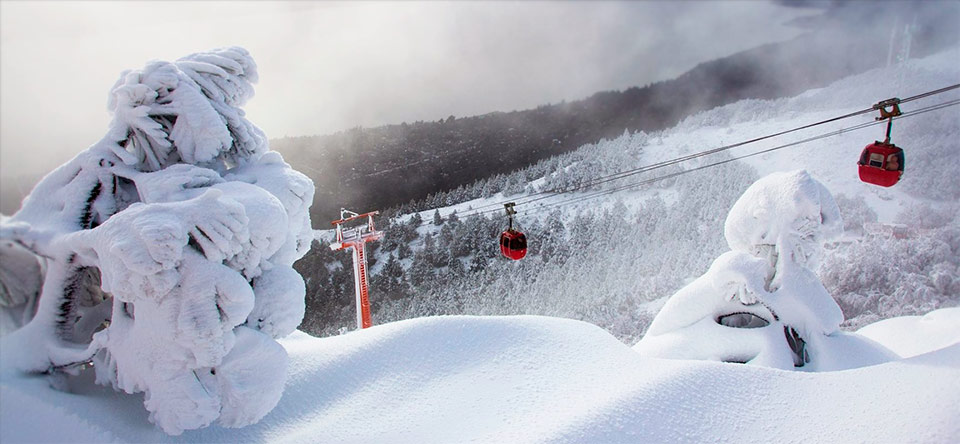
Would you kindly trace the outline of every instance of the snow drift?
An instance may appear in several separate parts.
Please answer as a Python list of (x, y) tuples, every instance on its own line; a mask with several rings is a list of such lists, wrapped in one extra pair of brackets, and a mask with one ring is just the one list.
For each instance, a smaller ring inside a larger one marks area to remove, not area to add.
[(172, 435), (215, 422), (235, 428), (259, 421), (279, 401), (285, 381), (287, 354), (274, 340), (290, 334), (301, 321), (304, 311), (304, 283), (291, 265), (308, 251), (312, 235), (308, 210), (314, 193), (312, 182), (286, 164), (278, 153), (269, 151), (264, 134), (244, 117), (241, 107), (252, 95), (258, 72), (251, 56), (239, 47), (189, 55), (174, 62), (151, 62), (144, 69), (125, 72), (110, 93), (109, 106), (114, 118), (104, 138), (44, 178), (25, 200), (21, 210), (0, 224), (0, 254), (15, 263), (17, 272), (3, 273), (5, 317), (10, 328), (29, 322), (5, 339), (5, 356), (23, 371), (46, 375), (53, 385), (65, 389), (93, 363), (97, 382), (128, 393), (143, 392), (150, 420)]
[[(298, 332), (280, 341), (289, 354), (287, 388), (277, 407), (259, 423), (237, 430), (215, 425), (172, 438), (151, 427), (133, 401), (92, 385), (82, 386), (83, 397), (50, 390), (41, 379), (3, 369), (1, 440), (169, 442), (394, 442), (398, 443), (493, 442), (950, 442), (960, 435), (960, 425), (956, 420), (960, 403), (960, 344), (905, 360), (840, 372), (785, 372), (777, 369), (703, 361), (672, 360), (643, 357), (602, 329), (580, 321), (543, 317), (455, 317), (415, 318), (321, 340)], [(47, 417), (52, 425), (40, 428), (31, 418)], [(954, 322), (957, 316), (944, 316), (942, 320)]]

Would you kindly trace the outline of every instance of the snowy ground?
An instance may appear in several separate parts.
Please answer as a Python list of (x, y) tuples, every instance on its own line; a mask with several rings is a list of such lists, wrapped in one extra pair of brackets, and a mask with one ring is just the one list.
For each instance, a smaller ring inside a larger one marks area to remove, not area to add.
[[(600, 328), (578, 321), (541, 317), (434, 317), (399, 322), (322, 340), (298, 332), (281, 342), (290, 354), (290, 373), (285, 394), (279, 405), (258, 424), (240, 429), (226, 429), (216, 426), (170, 438), (149, 423), (139, 397), (124, 395), (81, 381), (74, 385), (76, 393), (52, 391), (43, 377), (22, 376), (3, 364), (0, 391), (0, 442), (20, 442), (502, 442), (954, 442), (960, 435), (960, 369), (960, 308), (941, 310), (923, 320), (929, 328), (917, 329), (912, 322), (883, 322), (871, 327), (874, 337), (894, 337), (901, 343), (911, 343), (917, 356), (881, 365), (840, 372), (806, 373), (724, 363), (644, 358)], [(922, 344), (944, 344), (940, 331), (951, 333), (955, 342), (944, 349), (929, 351)]]
[[(24, 375), (11, 367), (9, 335), (0, 342), (0, 442), (17, 442), (669, 442), (958, 442), (960, 433), (960, 308), (949, 308), (923, 316), (891, 319), (865, 327), (862, 333), (906, 357), (890, 363), (837, 372), (808, 373), (716, 362), (656, 359), (643, 356), (602, 329), (589, 323), (549, 317), (436, 317), (407, 320), (320, 340), (298, 332), (280, 342), (289, 353), (288, 379), (282, 400), (260, 423), (241, 429), (226, 429), (216, 425), (170, 437), (148, 422), (142, 395), (127, 395), (93, 384), (91, 372), (70, 383), (70, 393), (51, 389), (46, 377)], [(664, 137), (664, 145), (678, 148), (657, 153), (667, 158), (768, 133), (777, 125), (783, 129), (862, 108), (893, 90), (906, 96), (943, 86), (942, 78), (956, 79), (957, 50), (913, 65), (919, 76), (908, 86), (858, 84), (858, 78), (777, 103), (745, 102), (689, 119)], [(807, 151), (780, 151), (781, 155), (751, 159), (760, 173), (805, 167), (832, 191), (866, 196), (882, 222), (890, 222), (900, 209), (902, 190), (881, 190), (858, 184), (853, 167), (841, 170), (840, 165), (852, 165), (863, 145), (882, 135), (879, 126), (874, 134), (862, 131), (821, 144), (821, 155), (814, 161), (800, 159)], [(924, 145), (912, 127), (919, 119), (905, 120), (894, 136), (913, 134), (917, 149)], [(945, 128), (957, 127), (955, 107), (942, 117)], [(904, 177), (905, 186), (921, 177), (916, 175)], [(685, 144), (670, 143), (684, 133)]]

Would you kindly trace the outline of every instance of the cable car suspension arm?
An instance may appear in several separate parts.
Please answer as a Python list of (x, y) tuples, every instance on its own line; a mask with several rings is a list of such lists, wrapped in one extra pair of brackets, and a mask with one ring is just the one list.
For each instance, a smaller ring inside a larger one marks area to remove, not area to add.
[[(880, 116), (874, 119), (878, 121), (887, 120), (886, 136), (885, 134), (884, 144), (889, 144), (890, 142), (893, 118), (902, 115), (899, 105), (902, 101), (898, 98), (892, 98), (876, 103), (878, 104), (873, 105), (873, 110), (880, 110)], [(887, 111), (886, 107), (892, 107), (890, 111)]]

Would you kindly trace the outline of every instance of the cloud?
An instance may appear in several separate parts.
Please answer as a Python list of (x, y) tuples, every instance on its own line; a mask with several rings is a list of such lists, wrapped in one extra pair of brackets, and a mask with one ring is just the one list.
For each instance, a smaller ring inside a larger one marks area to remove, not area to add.
[[(248, 117), (273, 137), (329, 133), (359, 125), (368, 126), (529, 108), (542, 104), (582, 98), (600, 90), (621, 89), (674, 77), (704, 61), (769, 42), (791, 38), (800, 31), (781, 24), (811, 12), (764, 2), (641, 2), (154, 2), (2, 2), (0, 17), (0, 169), (5, 187), (22, 176), (50, 170), (101, 138), (110, 119), (105, 110), (107, 91), (124, 69), (139, 68), (150, 59), (170, 59), (219, 46), (244, 45), (257, 60), (261, 78), (256, 97), (247, 105)], [(2, 211), (12, 212), (11, 204), (4, 202)]]

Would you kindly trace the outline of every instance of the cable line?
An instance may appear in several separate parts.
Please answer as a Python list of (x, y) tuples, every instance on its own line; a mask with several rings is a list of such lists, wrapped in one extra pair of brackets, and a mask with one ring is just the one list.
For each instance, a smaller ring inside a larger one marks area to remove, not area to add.
[[(611, 189), (597, 191), (562, 201), (538, 205), (537, 210), (577, 203), (610, 194), (645, 185), (712, 167), (794, 146), (874, 126), (885, 124), (885, 122), (868, 122), (794, 142), (723, 160), (713, 163), (641, 181), (623, 185)], [(909, 117), (953, 106), (960, 105), (960, 99), (958, 99), (901, 114), (900, 118)], [(531, 209), (522, 214), (528, 214)]]
[[(867, 122), (793, 142), (751, 153), (719, 161), (709, 164), (637, 182), (622, 185), (609, 189), (596, 191), (561, 201), (542, 204), (528, 210), (524, 210), (522, 214), (528, 214), (548, 208), (573, 204), (649, 184), (712, 167), (790, 147), (866, 128), (886, 124), (879, 121), (877, 122)], [(960, 99), (954, 100), (908, 112), (902, 114), (900, 118), (910, 117), (938, 110), (952, 106), (960, 105)], [(467, 217), (497, 212), (499, 208), (462, 216)], [(555, 194), (547, 197), (555, 197), (561, 194)]]
[[(524, 205), (618, 180), (714, 154), (822, 125), (861, 115), (875, 112), (885, 104), (901, 104), (921, 99), (960, 88), (960, 83), (908, 97), (904, 99), (889, 99), (864, 109), (778, 132), (715, 148), (599, 177), (573, 187), (540, 191), (519, 198), (482, 205), (471, 209), (472, 213), (459, 216), (462, 218), (476, 216), (502, 211), (503, 203), (515, 202), (516, 206)], [(542, 204), (537, 208), (543, 208), (578, 202), (602, 195), (612, 193), (677, 176), (683, 174), (757, 155), (869, 127), (885, 123), (881, 121), (863, 123), (850, 127), (742, 156), (732, 158), (695, 168), (605, 190), (598, 191), (557, 203)], [(955, 100), (904, 113), (898, 119), (957, 105), (960, 100)], [(426, 221), (419, 226), (428, 225), (433, 222)], [(490, 210), (481, 210), (489, 207), (497, 207)]]
[[(874, 112), (878, 110), (879, 103), (868, 108), (771, 134), (724, 146), (652, 164), (637, 168), (615, 173), (597, 178), (580, 185), (570, 188), (546, 190), (525, 196), (525, 198), (540, 197), (519, 202), (516, 205), (520, 205), (549, 198), (553, 196), (543, 196), (548, 194), (553, 195), (571, 192), (657, 169), (713, 154), (757, 142), (845, 119)], [(960, 88), (960, 83), (942, 88), (915, 95), (904, 99), (890, 99), (898, 103), (905, 103)], [(499, 207), (510, 201), (504, 201), (496, 203), (488, 204), (473, 209), (478, 210), (489, 207)]]
[[(775, 133), (697, 153), (622, 172), (599, 178), (573, 188), (561, 190), (556, 192), (560, 194), (586, 188), (657, 169), (713, 154), (787, 134), (840, 120), (877, 111), (877, 105), (870, 108), (861, 110), (813, 123)], [(959, 88), (960, 84), (957, 84), (897, 101), (901, 103), (911, 101)], [(543, 199), (539, 198), (526, 201), (520, 204), (527, 203)]]

